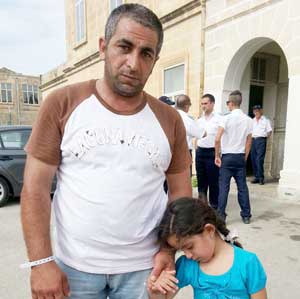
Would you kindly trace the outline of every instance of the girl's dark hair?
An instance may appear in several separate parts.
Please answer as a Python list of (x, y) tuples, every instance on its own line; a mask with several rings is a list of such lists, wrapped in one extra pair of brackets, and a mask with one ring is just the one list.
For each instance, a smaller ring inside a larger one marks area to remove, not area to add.
[[(224, 221), (217, 213), (214, 209), (209, 206), (203, 198), (192, 198), (185, 197), (176, 200), (170, 203), (165, 212), (158, 230), (158, 238), (163, 246), (168, 246), (167, 240), (171, 235), (175, 234), (178, 239), (202, 233), (206, 224), (210, 224), (214, 225), (217, 231), (225, 237), (230, 233)], [(242, 248), (241, 244), (235, 240), (234, 240), (233, 244)]]

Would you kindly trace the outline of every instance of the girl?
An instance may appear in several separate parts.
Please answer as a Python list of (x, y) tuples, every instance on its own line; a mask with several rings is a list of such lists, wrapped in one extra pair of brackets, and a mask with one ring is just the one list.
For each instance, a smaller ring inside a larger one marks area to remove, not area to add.
[(171, 203), (168, 207), (165, 213), (159, 228), (159, 239), (163, 246), (169, 246), (174, 249), (183, 251), (184, 255), (179, 258), (176, 263), (176, 278), (175, 271), (163, 271), (157, 280), (150, 286), (150, 299), (172, 299), (176, 294), (178, 289), (191, 285), (194, 291), (194, 299), (266, 299), (266, 275), (262, 266), (256, 255), (242, 249), (241, 245), (236, 241), (230, 237), (230, 233), (222, 219), (218, 216), (214, 210), (210, 207), (201, 199), (187, 198), (181, 198)]

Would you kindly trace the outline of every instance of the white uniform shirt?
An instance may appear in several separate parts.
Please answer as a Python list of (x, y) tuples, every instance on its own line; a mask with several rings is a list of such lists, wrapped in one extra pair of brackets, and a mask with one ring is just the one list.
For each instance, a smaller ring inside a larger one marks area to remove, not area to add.
[(272, 132), (272, 129), (270, 121), (263, 115), (258, 120), (254, 117), (252, 121), (253, 121), (253, 128), (252, 137), (256, 138), (257, 137), (267, 137), (268, 135), (268, 133)]
[(221, 115), (214, 112), (213, 112), (207, 117), (206, 118), (204, 112), (202, 116), (197, 121), (198, 124), (205, 129), (206, 133), (206, 136), (200, 139), (198, 139), (197, 144), (199, 147), (206, 148), (214, 148), (215, 146), (215, 139), (222, 117)]
[(192, 140), (194, 136), (195, 137), (201, 139), (203, 136), (205, 132), (204, 126), (201, 126), (201, 124), (197, 123), (194, 119), (185, 112), (179, 109), (176, 111), (178, 111), (183, 121), (184, 125), (186, 129), (187, 139), (188, 146), (191, 151), (193, 148)]
[(240, 109), (234, 109), (232, 112), (224, 116), (219, 126), (224, 128), (224, 132), (221, 141), (221, 150), (222, 154), (226, 154), (231, 153), (231, 154), (238, 153), (245, 153), (245, 148), (247, 136), (252, 133), (252, 119), (248, 116)]

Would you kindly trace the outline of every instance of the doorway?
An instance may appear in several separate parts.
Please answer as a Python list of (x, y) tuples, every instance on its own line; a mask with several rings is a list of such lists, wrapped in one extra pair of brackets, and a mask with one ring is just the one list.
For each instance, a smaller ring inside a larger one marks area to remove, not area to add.
[[(253, 110), (252, 112), (252, 107), (255, 105), (261, 105), (263, 108), (263, 106), (264, 86), (251, 84), (250, 87), (249, 101), (248, 112), (248, 116), (252, 118), (254, 117)], [(246, 169), (247, 173), (247, 176), (251, 176), (253, 175), (253, 171), (251, 159), (251, 154), (249, 154), (247, 161), (247, 165)]]

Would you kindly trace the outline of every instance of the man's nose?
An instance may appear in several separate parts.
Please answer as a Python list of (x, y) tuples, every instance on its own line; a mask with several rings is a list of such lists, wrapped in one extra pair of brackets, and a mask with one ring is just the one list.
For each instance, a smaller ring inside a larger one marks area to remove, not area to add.
[(139, 57), (138, 53), (133, 52), (129, 54), (128, 53), (127, 60), (127, 65), (131, 70), (132, 71), (136, 71), (138, 69), (139, 61)]

